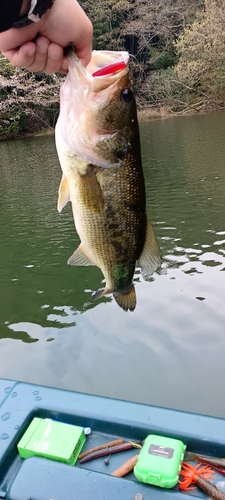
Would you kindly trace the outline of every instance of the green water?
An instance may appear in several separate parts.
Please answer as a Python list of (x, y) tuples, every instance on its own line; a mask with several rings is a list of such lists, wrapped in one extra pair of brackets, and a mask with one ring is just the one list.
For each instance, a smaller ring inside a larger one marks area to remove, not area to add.
[(225, 417), (224, 379), (225, 375), (225, 223), (224, 193), (225, 189), (225, 112), (202, 116), (184, 117), (141, 124), (142, 151), (146, 182), (148, 213), (153, 224), (163, 252), (163, 267), (151, 282), (144, 282), (137, 268), (135, 276), (138, 305), (133, 313), (122, 311), (110, 297), (97, 302), (92, 300), (91, 293), (101, 287), (102, 275), (98, 269), (89, 267), (75, 268), (67, 266), (66, 262), (78, 244), (69, 204), (60, 216), (56, 211), (57, 193), (61, 173), (56, 154), (53, 136), (0, 143), (0, 210), (0, 376), (97, 394), (204, 413)]

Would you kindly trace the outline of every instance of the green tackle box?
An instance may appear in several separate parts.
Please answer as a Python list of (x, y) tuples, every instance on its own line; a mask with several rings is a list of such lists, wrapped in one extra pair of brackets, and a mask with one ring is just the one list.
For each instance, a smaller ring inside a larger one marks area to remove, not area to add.
[(38, 456), (74, 465), (84, 444), (86, 439), (83, 428), (81, 427), (55, 421), (51, 419), (44, 419), (35, 417), (20, 440), (17, 446), (19, 454), (23, 458), (28, 458), (34, 456)]
[(164, 488), (172, 488), (177, 484), (182, 463), (186, 447), (182, 441), (176, 439), (150, 434), (145, 440), (144, 445), (139, 455), (138, 460), (134, 468), (134, 474), (137, 479), (142, 482), (158, 486)]

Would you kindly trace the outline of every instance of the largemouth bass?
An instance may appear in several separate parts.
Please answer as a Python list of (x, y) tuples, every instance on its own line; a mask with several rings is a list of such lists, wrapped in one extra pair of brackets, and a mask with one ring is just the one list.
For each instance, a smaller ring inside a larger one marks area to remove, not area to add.
[(96, 299), (112, 292), (119, 306), (126, 310), (134, 311), (136, 304), (136, 294), (132, 279), (138, 259), (144, 275), (150, 276), (161, 263), (160, 249), (152, 227), (146, 216), (145, 186), (141, 161), (140, 141), (135, 100), (132, 85), (132, 78), (128, 68), (129, 56), (128, 52), (93, 51), (91, 62), (85, 70), (73, 50), (68, 53), (69, 72), (61, 88), (60, 101), (60, 112), (56, 127), (56, 146), (63, 174), (59, 190), (58, 207), (59, 213), (70, 199), (71, 202), (76, 230), (82, 242), (69, 259), (68, 264), (77, 266), (94, 265), (100, 268), (105, 278), (105, 288), (99, 290), (92, 295)]

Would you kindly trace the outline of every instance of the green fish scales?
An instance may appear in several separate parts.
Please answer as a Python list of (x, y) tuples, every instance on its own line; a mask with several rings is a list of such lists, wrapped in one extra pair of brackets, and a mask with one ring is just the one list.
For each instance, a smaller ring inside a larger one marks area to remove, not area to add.
[[(129, 56), (125, 51), (122, 55), (126, 61), (125, 69), (115, 74), (94, 79), (81, 65), (74, 53), (70, 58), (69, 78), (61, 92), (61, 110), (56, 129), (56, 143), (63, 174), (59, 192), (58, 208), (60, 212), (67, 202), (71, 201), (76, 229), (82, 243), (67, 262), (72, 265), (96, 265), (101, 269), (106, 281), (105, 288), (97, 291), (92, 297), (99, 298), (111, 292), (118, 304), (125, 310), (134, 310), (136, 303), (136, 297), (133, 281), (136, 263), (139, 259), (144, 274), (149, 276), (160, 265), (161, 259), (160, 250), (151, 225), (146, 216), (145, 187), (141, 161), (140, 141), (135, 100), (132, 89), (132, 79), (127, 66)], [(121, 57), (121, 53), (93, 51), (92, 67), (95, 69), (101, 66), (103, 57), (106, 67), (113, 60)], [(75, 110), (71, 114), (71, 108)]]

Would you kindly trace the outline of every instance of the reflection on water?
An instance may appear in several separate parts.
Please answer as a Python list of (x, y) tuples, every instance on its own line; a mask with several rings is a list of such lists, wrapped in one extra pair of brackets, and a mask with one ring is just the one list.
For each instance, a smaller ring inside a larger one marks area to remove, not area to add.
[(224, 332), (225, 246), (224, 192), (225, 188), (225, 142), (223, 136), (225, 113), (217, 113), (212, 115), (171, 119), (141, 124), (142, 147), (149, 217), (153, 224), (163, 253), (163, 268), (148, 282), (144, 281), (137, 267), (135, 277), (138, 305), (133, 313), (124, 313), (109, 296), (94, 302), (91, 294), (101, 286), (102, 273), (94, 267), (73, 268), (65, 263), (78, 244), (69, 205), (60, 216), (56, 210), (57, 194), (61, 173), (55, 150), (53, 136), (0, 144), (0, 164), (1, 172), (0, 195), (1, 210), (0, 227), (1, 254), (0, 269), (1, 289), (0, 328), (0, 376), (166, 406), (212, 414), (225, 417), (225, 406), (223, 394), (225, 336)]

